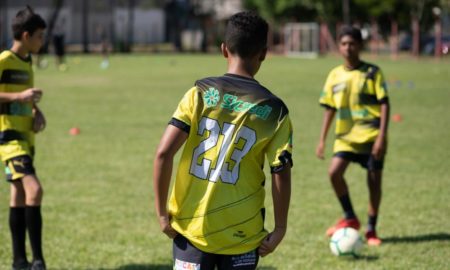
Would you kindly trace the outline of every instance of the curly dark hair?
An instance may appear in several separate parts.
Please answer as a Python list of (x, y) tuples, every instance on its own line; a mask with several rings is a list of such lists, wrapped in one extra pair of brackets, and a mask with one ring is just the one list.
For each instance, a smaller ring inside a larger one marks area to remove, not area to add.
[(12, 25), (13, 36), (15, 40), (20, 40), (23, 33), (28, 32), (31, 36), (38, 29), (46, 29), (46, 24), (42, 17), (34, 12), (31, 7), (27, 5), (25, 9), (18, 11), (18, 12), (13, 20)]
[(351, 37), (357, 42), (361, 44), (363, 43), (362, 35), (360, 29), (357, 28), (352, 26), (344, 26), (341, 30), (339, 36), (339, 40), (343, 38), (342, 37), (346, 36), (350, 36)]
[(253, 12), (243, 11), (245, 12), (240, 12), (230, 17), (227, 23), (225, 38), (225, 43), (228, 49), (232, 54), (236, 54), (242, 58), (246, 58), (254, 56), (263, 50), (267, 48), (267, 42), (268, 26), (267, 22), (255, 13)]

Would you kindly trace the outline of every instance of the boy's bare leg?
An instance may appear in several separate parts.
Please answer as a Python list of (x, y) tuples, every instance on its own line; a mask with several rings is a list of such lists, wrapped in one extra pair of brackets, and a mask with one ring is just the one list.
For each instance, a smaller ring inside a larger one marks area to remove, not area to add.
[(346, 183), (344, 178), (344, 174), (349, 164), (349, 161), (339, 157), (333, 157), (328, 171), (331, 182), (332, 185), (336, 195), (339, 198), (349, 193), (347, 184)]
[(369, 191), (369, 202), (368, 221), (368, 225), (366, 233), (366, 237), (368, 245), (373, 246), (379, 246), (382, 242), (380, 238), (378, 238), (376, 230), (376, 224), (377, 222), (382, 193), (382, 170), (374, 170), (372, 171), (368, 171), (367, 178), (367, 183)]
[(333, 235), (335, 231), (343, 227), (351, 227), (359, 230), (360, 224), (354, 212), (349, 193), (348, 187), (344, 178), (344, 174), (350, 162), (340, 157), (335, 156), (332, 159), (329, 169), (329, 175), (333, 188), (342, 208), (344, 215), (344, 219), (339, 220), (337, 223), (329, 228), (326, 233), (329, 236)]
[(25, 175), (22, 179), (23, 187), (25, 191), (26, 197), (26, 206), (40, 206), (41, 204), (42, 199), (43, 195), (43, 190), (39, 180), (38, 179), (35, 175)]
[(371, 216), (378, 215), (379, 208), (381, 200), (382, 192), (381, 188), (382, 184), (382, 171), (380, 170), (377, 170), (373, 171), (368, 171), (367, 178), (367, 183), (369, 191), (369, 213), (367, 213)]

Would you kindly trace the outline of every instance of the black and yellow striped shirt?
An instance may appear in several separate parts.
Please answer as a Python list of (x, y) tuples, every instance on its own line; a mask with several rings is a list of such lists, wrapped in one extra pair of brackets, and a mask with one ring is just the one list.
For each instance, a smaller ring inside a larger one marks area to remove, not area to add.
[[(0, 143), (4, 144), (10, 141), (26, 141), (31, 147), (34, 143), (34, 132), (32, 131), (33, 115), (33, 106), (32, 102), (6, 102), (4, 103), (0, 103)], [(34, 79), (31, 60), (31, 57), (24, 59), (7, 49), (0, 54), (0, 92), (7, 93), (17, 93), (33, 87)]]
[(387, 89), (383, 75), (378, 66), (363, 62), (357, 69), (349, 70), (343, 65), (334, 68), (329, 74), (323, 90), (320, 97), (319, 103), (323, 106), (336, 110), (336, 122), (334, 152), (338, 152), (345, 151), (357, 153), (370, 153), (372, 145), (379, 133), (380, 117), (381, 112), (380, 105), (388, 101)]

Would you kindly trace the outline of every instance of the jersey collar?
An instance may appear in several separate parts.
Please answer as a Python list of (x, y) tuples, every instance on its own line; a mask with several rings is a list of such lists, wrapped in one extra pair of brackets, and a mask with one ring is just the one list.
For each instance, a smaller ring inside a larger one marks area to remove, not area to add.
[(31, 54), (27, 54), (29, 55), (25, 58), (22, 57), (16, 53), (11, 50), (7, 50), (10, 52), (14, 55), (19, 59), (24, 62), (28, 63), (32, 63), (30, 62), (32, 61)]
[(364, 61), (360, 61), (359, 65), (354, 68), (351, 68), (353, 69), (347, 67), (346, 65), (345, 67), (345, 63), (343, 66), (344, 70), (349, 71), (358, 70), (364, 66), (365, 66), (366, 63)]
[(235, 74), (230, 73), (226, 73), (224, 76), (236, 78), (249, 81), (258, 83), (259, 85), (259, 82), (252, 78), (247, 77)]

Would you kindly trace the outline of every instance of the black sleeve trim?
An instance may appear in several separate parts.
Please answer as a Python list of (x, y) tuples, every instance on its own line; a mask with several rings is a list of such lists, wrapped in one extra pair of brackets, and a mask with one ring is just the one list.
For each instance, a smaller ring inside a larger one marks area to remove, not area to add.
[(167, 124), (172, 125), (180, 129), (189, 134), (190, 130), (190, 126), (183, 122), (175, 118), (172, 118), (169, 122), (169, 123)]
[(276, 173), (281, 171), (288, 165), (291, 167), (293, 167), (292, 155), (287, 151), (285, 149), (278, 158), (279, 160), (282, 164), (278, 166), (271, 167), (271, 173)]
[(17, 140), (19, 141), (24, 140), (25, 136), (21, 133), (17, 131), (13, 130), (7, 130), (0, 132), (0, 144), (4, 144), (11, 141)]
[(336, 111), (336, 108), (333, 107), (326, 104), (321, 103), (319, 104), (321, 107), (325, 107), (324, 108)]
[(387, 97), (385, 97), (379, 100), (378, 101), (379, 104), (389, 104), (389, 98)]
[(360, 93), (359, 96), (359, 101), (360, 105), (374, 105), (379, 104), (379, 99), (378, 101), (376, 95), (367, 94), (363, 93)]

